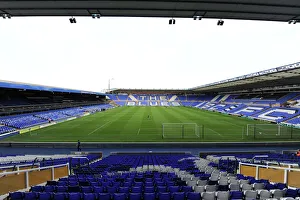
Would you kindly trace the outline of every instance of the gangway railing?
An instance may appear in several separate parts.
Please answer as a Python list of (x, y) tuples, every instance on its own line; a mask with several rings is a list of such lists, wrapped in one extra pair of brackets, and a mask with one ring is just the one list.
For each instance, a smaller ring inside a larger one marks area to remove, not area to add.
[(28, 188), (31, 186), (40, 184), (48, 181), (53, 180), (70, 175), (69, 167), (69, 163), (64, 163), (66, 164), (55, 165), (51, 166), (34, 168), (30, 169), (13, 171), (5, 172), (0, 173), (0, 195), (19, 190)]

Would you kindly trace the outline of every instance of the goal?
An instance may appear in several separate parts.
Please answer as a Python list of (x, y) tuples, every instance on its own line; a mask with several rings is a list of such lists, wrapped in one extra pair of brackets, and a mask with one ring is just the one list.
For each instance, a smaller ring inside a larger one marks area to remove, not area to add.
[(36, 136), (37, 135), (37, 131), (34, 131), (33, 129), (33, 132), (31, 128), (28, 129), (30, 136)]
[(177, 138), (198, 138), (200, 139), (202, 135), (203, 129), (204, 129), (203, 125), (199, 125), (195, 123), (163, 123), (162, 126), (162, 138), (176, 139)]
[(290, 139), (299, 138), (300, 136), (300, 129), (294, 128), (294, 127), (277, 124), (248, 124), (245, 131), (244, 138), (263, 139)]

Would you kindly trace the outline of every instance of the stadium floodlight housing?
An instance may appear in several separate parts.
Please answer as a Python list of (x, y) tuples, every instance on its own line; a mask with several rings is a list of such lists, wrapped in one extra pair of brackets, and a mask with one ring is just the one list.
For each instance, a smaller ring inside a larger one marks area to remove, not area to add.
[(224, 21), (220, 19), (219, 21), (218, 19), (217, 25), (219, 26), (223, 26), (224, 22)]
[(71, 18), (69, 18), (70, 23), (76, 23), (76, 19), (73, 17)]
[(99, 14), (92, 14), (92, 18), (95, 19), (96, 18), (100, 19), (101, 15)]
[(193, 19), (196, 20), (198, 19), (199, 20), (203, 19), (202, 18), (202, 16), (195, 15), (194, 17), (193, 15)]
[(174, 20), (173, 18), (169, 20), (169, 25), (172, 25), (173, 24), (174, 26), (175, 22), (175, 18)]
[(2, 14), (3, 19), (7, 19), (5, 18), (11, 19), (11, 15), (9, 14)]
[(295, 20), (290, 20), (289, 19), (288, 24), (295, 24), (299, 21)]

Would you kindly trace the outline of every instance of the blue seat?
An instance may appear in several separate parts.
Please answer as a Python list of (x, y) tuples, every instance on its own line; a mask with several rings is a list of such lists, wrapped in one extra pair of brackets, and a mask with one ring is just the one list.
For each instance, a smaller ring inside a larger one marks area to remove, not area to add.
[(180, 187), (178, 186), (169, 186), (169, 192), (174, 193), (175, 192), (179, 192), (180, 191)]
[(196, 192), (188, 192), (187, 195), (187, 199), (190, 200), (200, 200), (201, 198), (201, 194)]
[(158, 199), (161, 200), (170, 200), (171, 198), (171, 197), (170, 193), (166, 192), (160, 192), (158, 195)]
[(141, 194), (142, 193), (129, 193), (129, 200), (141, 200), (141, 196), (142, 198)]
[(131, 187), (132, 183), (130, 182), (125, 182), (121, 185), (124, 187)]
[(90, 182), (86, 181), (79, 181), (79, 186), (90, 186)]
[(93, 189), (94, 193), (103, 193), (104, 191), (104, 187), (100, 186), (94, 186)]
[(276, 189), (276, 186), (274, 184), (268, 183), (266, 184), (265, 185), (265, 189), (267, 190), (271, 190)]
[(163, 192), (161, 193), (167, 192), (167, 187), (165, 186), (158, 186), (157, 189), (158, 192)]
[(84, 193), (93, 193), (93, 188), (89, 186), (81, 186), (81, 192)]
[(145, 187), (153, 187), (154, 185), (154, 183), (152, 182), (145, 182)]
[(58, 183), (57, 181), (57, 186), (67, 186), (68, 184), (68, 182), (66, 181), (59, 181)]
[(116, 200), (126, 200), (127, 196), (125, 193), (116, 193), (113, 195), (113, 199)]
[(90, 182), (90, 186), (99, 186), (99, 183), (97, 182)]
[(110, 194), (106, 193), (99, 193), (98, 195), (98, 199), (101, 200), (110, 200), (111, 198)]
[(243, 193), (240, 191), (231, 191), (230, 194), (230, 199), (232, 200), (243, 199)]
[(43, 192), (44, 190), (44, 186), (33, 186), (32, 188), (31, 186), (31, 191), (34, 192)]
[(83, 193), (83, 199), (86, 200), (96, 200), (96, 197), (94, 193)]
[(132, 193), (142, 193), (142, 187), (132, 187), (131, 190)]
[(277, 189), (283, 190), (283, 189), (287, 188), (287, 185), (283, 183), (277, 183), (276, 185)]
[(55, 186), (51, 185), (48, 185), (44, 187), (44, 192), (55, 192)]
[(23, 198), (23, 193), (21, 192), (12, 192), (14, 193), (10, 193), (9, 196), (11, 200), (22, 200)]
[(102, 186), (105, 187), (111, 187), (112, 185), (112, 183), (110, 182), (102, 182)]
[(219, 185), (218, 187), (218, 191), (228, 191), (229, 190), (229, 186), (227, 185)]
[(175, 192), (170, 194), (172, 194), (172, 196), (173, 200), (184, 200), (185, 198), (185, 193), (183, 192)]
[(57, 184), (57, 182), (55, 181), (47, 181), (46, 185), (51, 185), (56, 186)]
[(53, 200), (63, 200), (67, 199), (66, 194), (67, 193), (54, 193), (53, 196)]
[(165, 186), (166, 185), (165, 182), (161, 181), (157, 181), (156, 184), (156, 186)]
[(144, 197), (143, 195), (144, 198), (142, 199), (147, 200), (155, 200), (156, 199), (155, 194), (156, 193), (144, 193)]
[(144, 193), (154, 193), (155, 191), (154, 187), (145, 187), (144, 189)]
[(285, 195), (285, 197), (290, 197), (294, 198), (297, 197), (298, 193), (298, 191), (293, 189), (287, 189)]
[(119, 188), (118, 192), (121, 193), (127, 193), (128, 195), (129, 191), (129, 187), (119, 187)]
[(69, 181), (68, 185), (71, 186), (79, 186), (79, 183), (76, 181)]
[(51, 200), (52, 198), (52, 193), (48, 192), (41, 192), (43, 193), (39, 193), (38, 198), (40, 200)]
[(81, 198), (81, 197), (80, 193), (69, 193), (69, 197), (68, 195), (69, 198), (67, 199), (72, 200), (80, 200)]
[(59, 178), (59, 181), (58, 182), (64, 181), (68, 181), (68, 178), (66, 177), (62, 178)]
[(57, 186), (56, 188), (56, 192), (68, 192), (68, 187), (66, 186)]
[(68, 188), (68, 192), (71, 193), (76, 192), (74, 193), (79, 193), (80, 191), (80, 187), (78, 186), (69, 186)]
[(192, 192), (193, 191), (191, 186), (182, 186), (182, 192)]
[(24, 195), (23, 200), (28, 200), (37, 199), (38, 194), (34, 192), (27, 192), (23, 193)]
[(143, 186), (143, 182), (136, 182), (135, 181), (134, 186), (138, 187), (142, 187)]
[(107, 191), (107, 193), (116, 193), (117, 192), (117, 188), (115, 187), (106, 187)]

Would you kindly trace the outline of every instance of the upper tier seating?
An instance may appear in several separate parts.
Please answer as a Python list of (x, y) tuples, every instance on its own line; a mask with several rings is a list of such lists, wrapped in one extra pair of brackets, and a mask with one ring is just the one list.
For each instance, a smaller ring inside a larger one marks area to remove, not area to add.
[(10, 127), (4, 126), (0, 126), (0, 135), (3, 134), (15, 131), (15, 129)]
[(122, 101), (124, 101), (128, 99), (128, 95), (118, 95), (118, 99)]
[(32, 115), (26, 114), (28, 115), (12, 116), (4, 117), (0, 118), (0, 124), (1, 124), (19, 129), (27, 128), (32, 126), (39, 125), (45, 123), (47, 123), (47, 120), (36, 117)]
[(29, 114), (17, 115), (10, 116), (0, 117), (0, 124), (14, 128), (19, 129), (27, 128), (30, 127), (42, 124), (49, 123), (49, 121), (53, 121), (60, 120), (71, 117), (79, 116), (84, 114), (84, 112), (93, 112), (100, 111), (103, 109), (108, 109), (112, 107), (111, 105), (107, 104), (101, 104), (103, 105), (83, 106), (85, 107), (70, 108), (64, 109), (39, 112)]
[(298, 108), (283, 108), (275, 107), (264, 111), (257, 114), (252, 115), (253, 118), (255, 118), (270, 121), (279, 123), (292, 118), (300, 114), (300, 109)]

